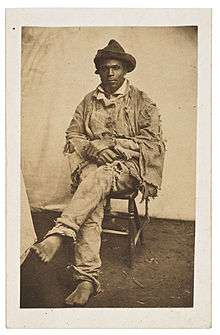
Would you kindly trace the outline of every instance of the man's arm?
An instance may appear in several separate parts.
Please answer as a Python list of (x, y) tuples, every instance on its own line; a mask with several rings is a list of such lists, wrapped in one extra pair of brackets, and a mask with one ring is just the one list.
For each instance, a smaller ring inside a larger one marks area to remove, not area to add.
[(117, 143), (111, 138), (107, 138), (91, 140), (86, 135), (84, 110), (85, 108), (83, 100), (77, 108), (66, 132), (66, 141), (65, 152), (72, 153), (75, 151), (79, 156), (85, 160), (96, 162), (99, 160), (99, 163), (109, 162), (109, 163), (116, 159), (119, 156), (112, 150)]
[[(141, 187), (143, 195), (143, 199), (149, 195), (154, 197), (158, 190), (156, 189), (160, 189), (161, 184), (165, 150), (165, 144), (163, 140), (161, 127), (160, 116), (157, 106), (146, 96), (144, 95), (143, 103), (140, 110), (138, 121), (139, 130), (139, 134), (136, 136), (136, 140), (139, 145), (140, 151), (140, 156), (139, 160), (140, 172), (142, 180), (143, 181)], [(155, 192), (150, 192), (152, 190), (156, 190)], [(151, 189), (149, 191), (149, 185)]]
[(65, 151), (69, 153), (73, 153), (75, 150), (81, 158), (84, 158), (84, 156), (89, 144), (89, 141), (86, 135), (86, 133), (84, 121), (84, 102), (82, 101), (78, 107), (77, 107), (73, 117), (67, 130), (66, 131), (66, 144)]
[(149, 99), (145, 99), (142, 107), (140, 111), (138, 120), (139, 130), (139, 134), (137, 137), (138, 143), (142, 140), (144, 140), (146, 144), (149, 143), (158, 143), (158, 144), (162, 142), (162, 135), (160, 117), (158, 109), (155, 103), (154, 103), (148, 98)]
[(144, 143), (150, 147), (163, 143), (160, 118), (159, 112), (157, 107), (155, 103), (149, 98), (148, 98), (146, 94), (142, 92), (142, 95), (140, 99), (139, 111), (137, 123), (138, 125), (138, 129), (136, 135), (132, 137), (126, 138), (125, 139), (121, 138), (117, 139), (117, 144), (123, 147), (123, 148), (135, 151), (140, 151), (140, 147), (139, 145)]
[(123, 155), (126, 159), (137, 158), (140, 156), (140, 149), (142, 145), (145, 145), (149, 150), (156, 151), (164, 145), (162, 139), (162, 134), (160, 124), (160, 117), (158, 111), (158, 109), (151, 99), (150, 99), (143, 93), (140, 105), (140, 109), (138, 119), (138, 128), (139, 128), (138, 132), (135, 136), (128, 138), (122, 138), (116, 139), (116, 145), (114, 149)]

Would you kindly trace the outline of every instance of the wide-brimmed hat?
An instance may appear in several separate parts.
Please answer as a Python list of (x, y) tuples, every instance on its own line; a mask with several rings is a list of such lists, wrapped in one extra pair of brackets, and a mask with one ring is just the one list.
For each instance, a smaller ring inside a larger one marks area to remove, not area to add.
[(128, 72), (130, 72), (134, 70), (136, 66), (136, 62), (135, 58), (131, 55), (125, 52), (125, 51), (122, 47), (116, 40), (112, 39), (111, 39), (106, 47), (98, 50), (96, 55), (94, 59), (95, 64), (97, 69), (95, 73), (98, 73), (98, 69), (103, 59), (117, 59), (122, 61), (126, 63), (127, 71)]

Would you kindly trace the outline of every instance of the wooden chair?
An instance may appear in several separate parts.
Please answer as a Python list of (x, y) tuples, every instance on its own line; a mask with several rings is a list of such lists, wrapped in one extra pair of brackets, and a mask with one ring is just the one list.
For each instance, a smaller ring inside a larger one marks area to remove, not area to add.
[[(129, 263), (129, 267), (134, 267), (135, 261), (136, 248), (139, 240), (141, 246), (145, 245), (144, 244), (144, 238), (143, 229), (145, 225), (150, 223), (150, 220), (148, 212), (148, 201), (149, 201), (148, 197), (145, 201), (145, 212), (144, 219), (141, 220), (139, 216), (135, 200), (138, 194), (137, 190), (126, 193), (111, 193), (107, 198), (105, 209), (105, 213), (103, 223), (103, 232), (112, 234), (123, 235), (128, 237)], [(112, 211), (111, 204), (112, 199), (124, 200), (128, 201), (128, 209), (127, 213), (121, 212)], [(109, 229), (108, 226), (111, 222), (112, 218), (125, 219), (127, 223), (126, 230), (121, 230)]]

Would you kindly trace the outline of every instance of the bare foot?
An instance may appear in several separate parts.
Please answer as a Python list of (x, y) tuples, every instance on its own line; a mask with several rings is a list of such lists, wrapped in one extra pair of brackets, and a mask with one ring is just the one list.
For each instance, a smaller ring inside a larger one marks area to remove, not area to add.
[(94, 291), (93, 284), (90, 282), (86, 281), (82, 281), (82, 282), (78, 284), (77, 288), (65, 299), (65, 303), (68, 305), (77, 306), (81, 306), (85, 305), (88, 301), (90, 296), (92, 295)]
[(60, 247), (62, 242), (62, 236), (57, 234), (55, 235), (53, 235), (49, 236), (39, 243), (37, 243), (31, 247), (31, 251), (32, 249), (39, 257), (42, 261), (46, 263), (51, 261), (53, 257), (57, 251)]

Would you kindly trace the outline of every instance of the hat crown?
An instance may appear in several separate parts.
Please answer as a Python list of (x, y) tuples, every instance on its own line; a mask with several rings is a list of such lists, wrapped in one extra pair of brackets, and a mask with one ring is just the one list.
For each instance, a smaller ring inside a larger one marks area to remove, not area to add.
[(94, 59), (95, 64), (97, 69), (95, 73), (98, 73), (98, 69), (101, 62), (105, 59), (116, 59), (126, 63), (126, 68), (128, 73), (129, 72), (133, 71), (136, 66), (136, 62), (135, 58), (131, 55), (125, 52), (123, 48), (116, 40), (112, 39), (111, 39), (106, 47), (103, 48), (98, 50), (96, 55)]
[(105, 52), (107, 51), (109, 52), (120, 53), (125, 53), (125, 50), (123, 48), (116, 40), (112, 39), (111, 39), (106, 47), (101, 50)]

